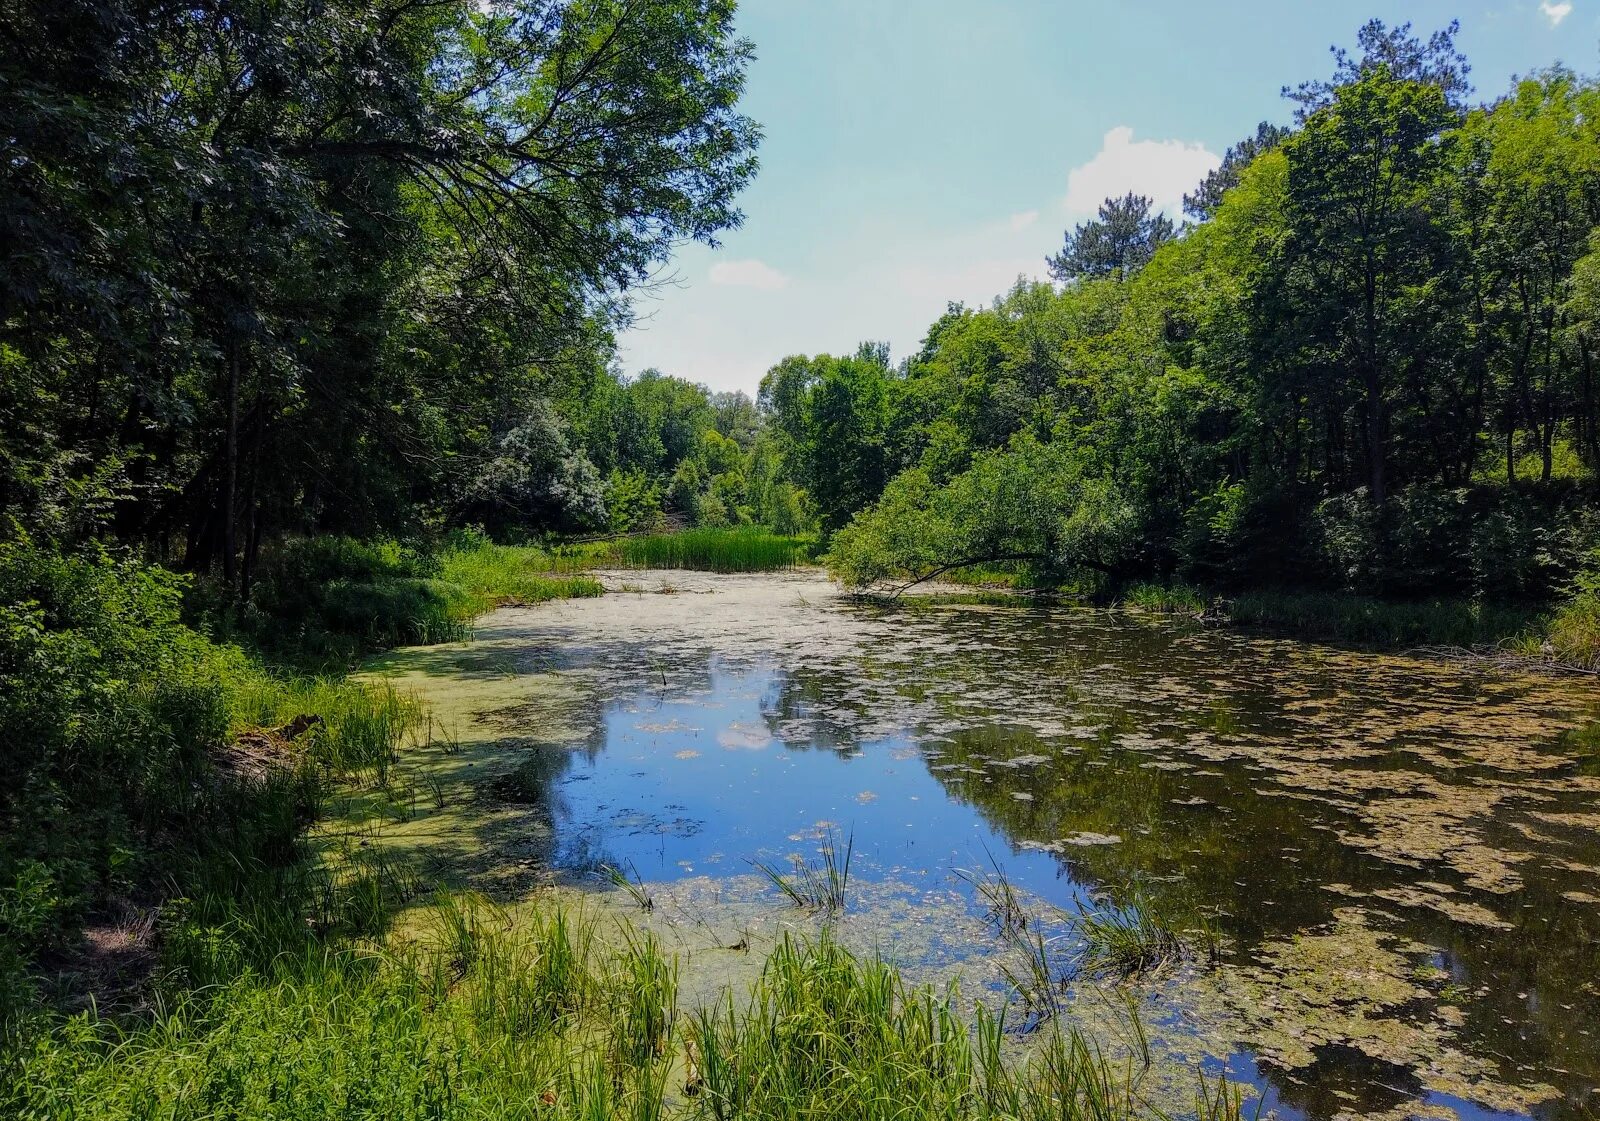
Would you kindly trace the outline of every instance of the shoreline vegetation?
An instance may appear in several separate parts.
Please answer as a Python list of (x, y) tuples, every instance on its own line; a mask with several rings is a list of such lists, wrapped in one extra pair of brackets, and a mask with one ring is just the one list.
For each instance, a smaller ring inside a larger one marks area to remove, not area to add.
[[(1150, 1056), (1142, 1064), (1043, 1015), (1063, 977), (1041, 949), (1022, 985), (1031, 1042), (1020, 1054), (1003, 1009), (963, 1021), (951, 993), (908, 987), (889, 964), (857, 958), (821, 933), (775, 944), (751, 992), (690, 1009), (677, 1005), (676, 966), (650, 935), (621, 924), (603, 939), (580, 900), (541, 893), (511, 912), (342, 833), (333, 845), (322, 832), (350, 791), (403, 800), (390, 780), (396, 764), (434, 734), (426, 707), (384, 683), (294, 672), (329, 651), (374, 650), (390, 635), (437, 643), (462, 640), (475, 610), (600, 593), (571, 563), (698, 564), (719, 555), (727, 572), (791, 568), (807, 542), (733, 532), (695, 535), (672, 547), (657, 539), (543, 550), (460, 536), (434, 554), (344, 540), (300, 541), (273, 558), (265, 585), (323, 588), (316, 625), (292, 632), (316, 656), (271, 661), (185, 624), (182, 579), (104, 553), (65, 558), (19, 544), (0, 545), (0, 572), (31, 615), (11, 621), (85, 652), (66, 682), (36, 682), (34, 722), (55, 718), (62, 758), (82, 766), (134, 731), (174, 747), (164, 769), (152, 767), (78, 849), (6, 854), (30, 870), (0, 898), (8, 933), (0, 1027), (7, 1113), (27, 1119), (171, 1116), (660, 1118), (855, 1117), (875, 1102), (931, 1118), (1156, 1118), (1165, 1114), (1141, 1092)], [(1080, 915), (1093, 972), (1130, 955), (1141, 970), (1176, 952), (1177, 938), (1137, 906), (1127, 914)], [(1221, 1077), (1195, 1074), (1193, 1115), (1211, 1121), (1248, 1116), (1243, 1090)], [(118, 683), (99, 725), (68, 727), (61, 715), (87, 703), (67, 690)], [(849, 854), (825, 853), (828, 916), (846, 908)], [(250, 621), (257, 651), (284, 649), (279, 618), (267, 611)], [(425, 626), (403, 614), (420, 602), (440, 606)], [(55, 811), (82, 824), (88, 807), (74, 802)], [(1003, 878), (988, 891), (1014, 899)]]

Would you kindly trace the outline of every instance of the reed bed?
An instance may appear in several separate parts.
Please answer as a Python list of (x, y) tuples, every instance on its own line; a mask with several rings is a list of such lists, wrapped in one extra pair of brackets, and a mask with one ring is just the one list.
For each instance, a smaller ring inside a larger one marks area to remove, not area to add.
[(1129, 587), (1122, 596), (1122, 605), (1157, 614), (1197, 616), (1205, 613), (1209, 599), (1201, 589), (1185, 584), (1140, 583)]
[(786, 570), (809, 562), (814, 543), (811, 538), (782, 536), (760, 528), (746, 527), (731, 529), (699, 529), (666, 534), (642, 535), (560, 549), (554, 553), (555, 568), (616, 566), (624, 568), (669, 570), (674, 569), (708, 571), (720, 573), (751, 573)]

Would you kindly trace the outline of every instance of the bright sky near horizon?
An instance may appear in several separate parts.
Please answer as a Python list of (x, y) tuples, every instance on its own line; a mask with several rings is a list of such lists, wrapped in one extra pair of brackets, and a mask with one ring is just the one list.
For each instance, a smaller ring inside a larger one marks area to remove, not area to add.
[(1133, 4), (1072, 0), (742, 0), (738, 30), (756, 45), (743, 109), (764, 127), (760, 173), (739, 200), (747, 219), (713, 251), (697, 245), (680, 249), (657, 289), (634, 302), (640, 321), (619, 339), (621, 363), (630, 375), (651, 367), (717, 388), (754, 392), (767, 369), (787, 354), (853, 352), (860, 340), (887, 340), (896, 359), (917, 347), (926, 328), (951, 300), (985, 305), (1021, 275), (1044, 276), (1044, 255), (1060, 248), (1065, 229), (1091, 215), (1106, 196), (1137, 190), (1178, 216), (1181, 198), (1260, 119), (1289, 120), (1280, 88), (1331, 73), (1330, 43), (1353, 46), (1356, 28), (1373, 16), (1427, 33), (1457, 17), (1477, 96), (1485, 100), (1507, 89), (1512, 78), (1558, 61), (1590, 73), (1600, 58), (1600, 0), (1522, 0), (1310, 2), (1226, 0), (1200, 5), (1153, 0)]

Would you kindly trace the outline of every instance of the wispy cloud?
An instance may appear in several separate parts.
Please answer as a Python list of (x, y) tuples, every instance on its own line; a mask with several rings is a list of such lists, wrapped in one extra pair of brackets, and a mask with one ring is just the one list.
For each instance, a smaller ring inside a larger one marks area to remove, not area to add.
[(1541, 0), (1539, 7), (1541, 11), (1549, 21), (1552, 27), (1560, 25), (1571, 13), (1574, 5), (1568, 0), (1558, 0), (1554, 3), (1549, 0)]
[(1064, 207), (1071, 218), (1091, 217), (1105, 199), (1133, 192), (1150, 197), (1156, 208), (1174, 214), (1181, 208), (1182, 198), (1222, 162), (1201, 144), (1172, 140), (1135, 140), (1132, 128), (1120, 125), (1105, 134), (1101, 148), (1090, 160), (1070, 171)]
[(1008, 228), (1014, 232), (1019, 232), (1032, 226), (1039, 217), (1039, 211), (1035, 209), (1021, 212), (1011, 215), (1007, 222)]
[(711, 283), (716, 285), (764, 290), (777, 290), (788, 286), (789, 277), (758, 259), (719, 261), (710, 267), (708, 277)]

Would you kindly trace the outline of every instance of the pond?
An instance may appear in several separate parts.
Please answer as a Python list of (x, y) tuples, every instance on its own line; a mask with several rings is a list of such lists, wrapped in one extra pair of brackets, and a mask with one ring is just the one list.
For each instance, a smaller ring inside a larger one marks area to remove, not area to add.
[[(855, 948), (891, 958), (920, 980), (959, 980), (966, 999), (1004, 1004), (1015, 959), (972, 884), (1002, 872), (1057, 947), (1079, 908), (1142, 906), (1176, 924), (1198, 923), (1220, 936), (1219, 961), (1194, 959), (1129, 980), (1073, 985), (1064, 1014), (1115, 1041), (1117, 1004), (1136, 1003), (1161, 1064), (1171, 1071), (1222, 1070), (1254, 1084), (1279, 1117), (1593, 1117), (1600, 1074), (1600, 755), (1579, 730), (1600, 706), (1596, 683), (1417, 658), (1366, 654), (1137, 615), (932, 595), (888, 605), (847, 598), (815, 572), (762, 576), (607, 573), (608, 596), (499, 611), (482, 621), (473, 643), (399, 651), (373, 667), (428, 697), (438, 717), (410, 778), (412, 811), (383, 835), (503, 897), (533, 890), (554, 868), (598, 891), (597, 867), (623, 868), (656, 905), (637, 917), (677, 939), (688, 992), (708, 995), (759, 962), (743, 948), (819, 922), (788, 907), (754, 862), (784, 867), (830, 843), (852, 848), (847, 909), (833, 924)], [(606, 891), (600, 905), (627, 906), (625, 892)]]

